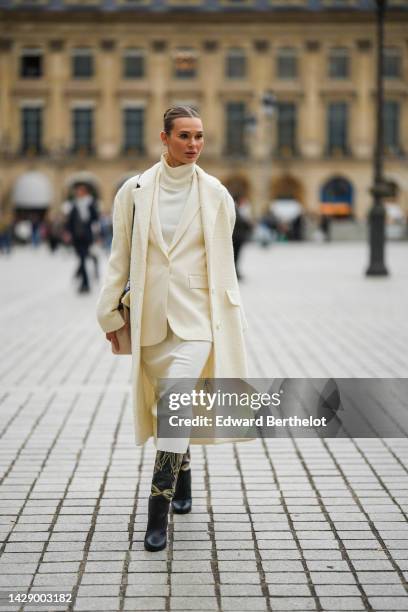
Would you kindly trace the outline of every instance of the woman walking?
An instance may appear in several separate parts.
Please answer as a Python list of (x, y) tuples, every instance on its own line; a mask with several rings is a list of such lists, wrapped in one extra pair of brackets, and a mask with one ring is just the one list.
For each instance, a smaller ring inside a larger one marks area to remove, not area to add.
[(157, 448), (148, 507), (148, 520), (145, 541), (145, 550), (158, 551), (166, 547), (168, 511), (171, 504), (175, 513), (188, 513), (192, 507), (189, 438), (165, 438), (157, 436), (157, 405), (155, 397), (164, 393), (161, 379), (236, 378), (247, 376), (246, 358), (243, 335), (246, 323), (241, 306), (231, 238), (235, 220), (235, 207), (231, 196), (218, 179), (205, 173), (196, 163), (203, 148), (204, 140), (202, 120), (196, 110), (188, 106), (174, 106), (166, 111), (161, 139), (166, 149), (159, 162), (138, 176), (132, 177), (121, 188), (115, 198), (113, 214), (113, 240), (105, 281), (97, 305), (98, 320), (108, 340), (116, 346), (117, 340), (115, 332), (124, 325), (118, 307), (126, 282), (130, 279), (130, 307), (134, 419), (136, 443), (141, 445), (152, 435)]

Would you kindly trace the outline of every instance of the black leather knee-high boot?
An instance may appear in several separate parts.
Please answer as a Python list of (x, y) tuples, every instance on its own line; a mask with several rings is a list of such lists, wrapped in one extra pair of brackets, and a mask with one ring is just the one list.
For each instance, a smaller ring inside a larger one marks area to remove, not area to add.
[(190, 513), (192, 506), (191, 479), (191, 464), (190, 447), (188, 447), (186, 452), (183, 457), (177, 480), (175, 492), (172, 502), (173, 512), (180, 514)]
[(145, 549), (152, 552), (163, 550), (166, 546), (167, 542), (167, 534), (168, 514), (171, 501), (174, 495), (177, 477), (182, 462), (183, 454), (157, 450), (152, 480), (151, 493), (148, 504), (148, 522), (144, 542)]

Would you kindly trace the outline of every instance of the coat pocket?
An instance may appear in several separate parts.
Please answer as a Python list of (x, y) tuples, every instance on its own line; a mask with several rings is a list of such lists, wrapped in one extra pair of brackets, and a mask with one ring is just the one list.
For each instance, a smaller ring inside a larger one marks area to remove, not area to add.
[(192, 289), (208, 289), (208, 279), (206, 275), (192, 274), (190, 274), (188, 278), (189, 280), (189, 288)]
[(240, 294), (238, 290), (230, 289), (226, 289), (226, 294), (231, 305), (240, 307), (240, 314), (241, 318), (242, 328), (244, 330), (248, 329), (248, 325), (243, 308), (241, 303)]
[(228, 297), (231, 304), (235, 306), (241, 306), (240, 296), (238, 290), (226, 289), (226, 293)]

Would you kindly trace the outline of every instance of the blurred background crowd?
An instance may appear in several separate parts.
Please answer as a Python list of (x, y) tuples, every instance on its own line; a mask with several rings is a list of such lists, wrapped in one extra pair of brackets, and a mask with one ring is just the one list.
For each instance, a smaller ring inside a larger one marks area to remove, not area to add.
[[(225, 182), (236, 202), (238, 220), (233, 239), (237, 260), (245, 241), (254, 240), (266, 247), (276, 241), (365, 240), (367, 233), (367, 216), (372, 204), (373, 166), (376, 145), (377, 85), (376, 0), (107, 0), (0, 0), (0, 252), (9, 254), (14, 244), (49, 244), (50, 249), (73, 247), (79, 259), (80, 290), (87, 291), (85, 260), (93, 258), (93, 243), (109, 250), (112, 232), (111, 211), (114, 195), (124, 180), (157, 162), (161, 152), (160, 133), (163, 111), (173, 103), (193, 104), (203, 117), (206, 145), (199, 165)], [(408, 192), (408, 0), (387, 0), (386, 7), (383, 58), (384, 97), (382, 107), (384, 177), (381, 184), (386, 216), (386, 239), (407, 240)]]

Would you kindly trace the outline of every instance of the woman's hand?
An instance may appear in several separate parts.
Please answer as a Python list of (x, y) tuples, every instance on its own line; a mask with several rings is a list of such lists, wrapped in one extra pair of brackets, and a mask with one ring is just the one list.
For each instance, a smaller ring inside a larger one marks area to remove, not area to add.
[(116, 331), (106, 332), (106, 339), (110, 341), (113, 345), (114, 348), (117, 352), (119, 349), (119, 343), (116, 335)]

